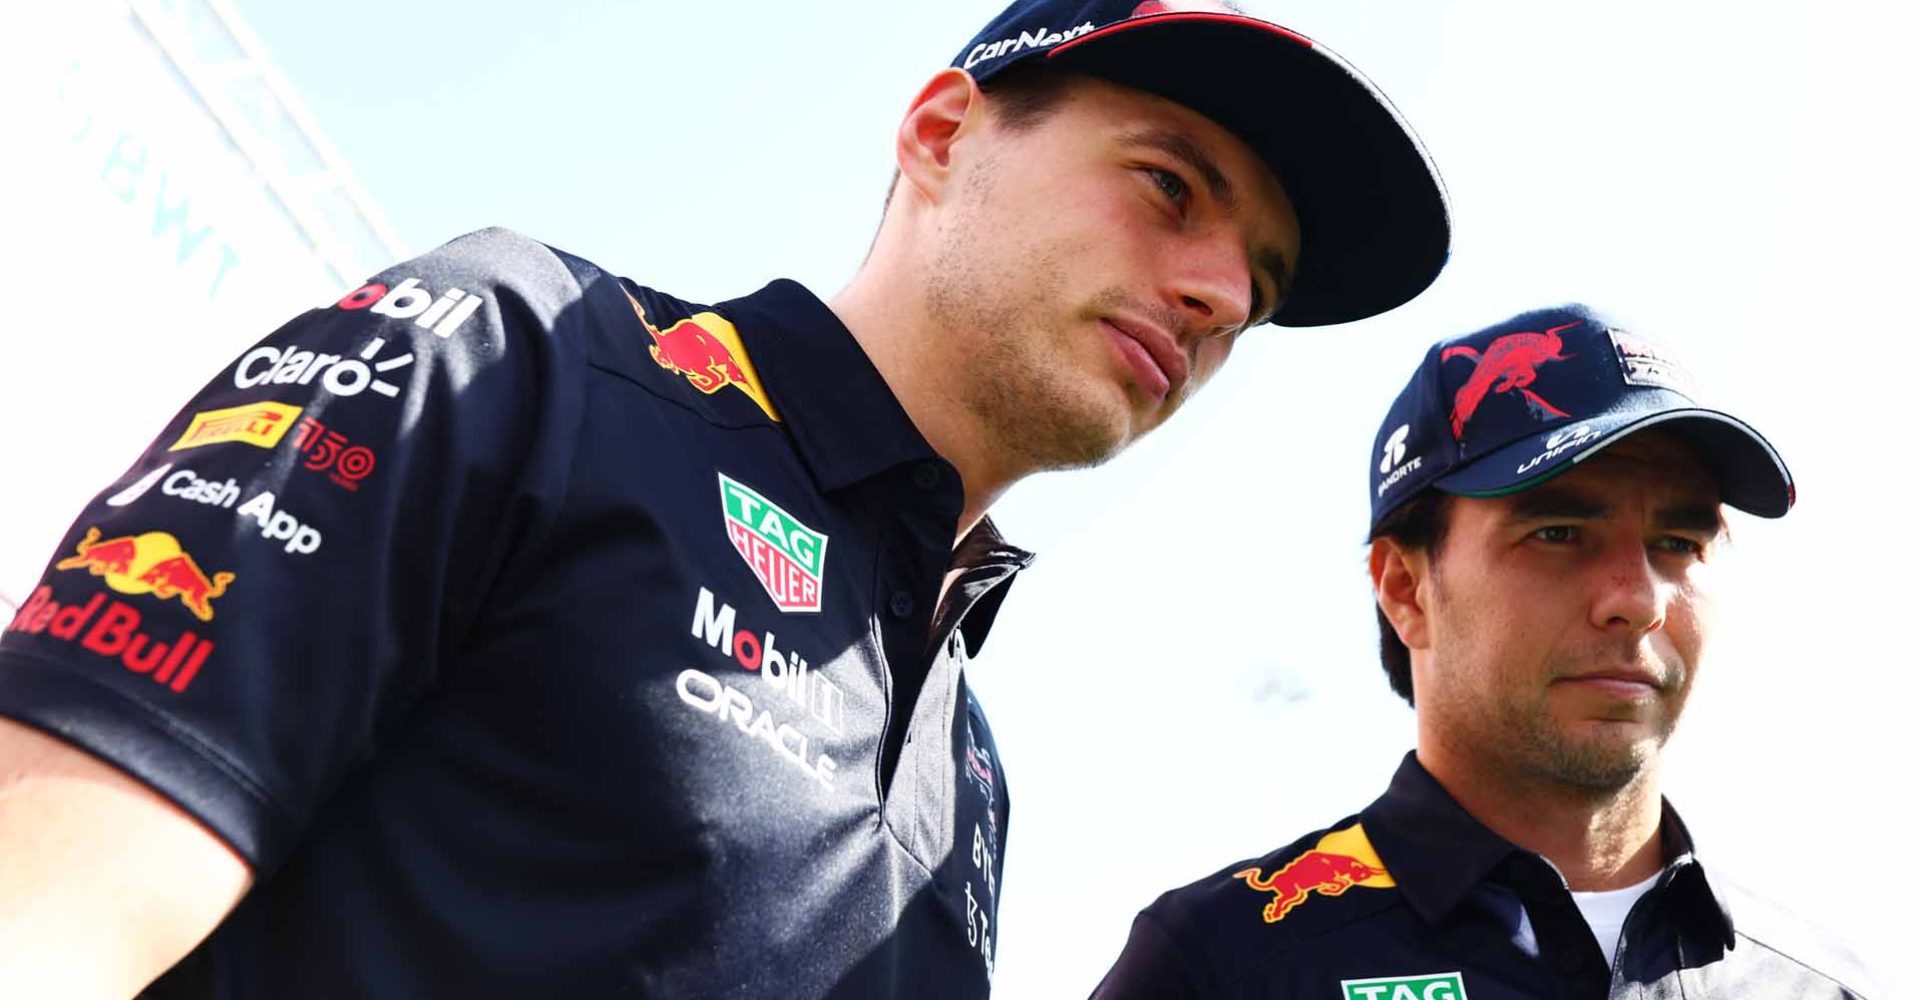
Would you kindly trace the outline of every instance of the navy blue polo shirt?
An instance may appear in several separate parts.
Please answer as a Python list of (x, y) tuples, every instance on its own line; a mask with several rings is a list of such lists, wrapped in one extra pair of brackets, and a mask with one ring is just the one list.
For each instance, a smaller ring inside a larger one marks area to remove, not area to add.
[(1681, 997), (1738, 1000), (1875, 997), (1854, 957), (1810, 926), (1721, 877), (1709, 878), (1678, 815), (1664, 801), (1661, 836), (1667, 862), (1655, 884), (1629, 912), (1616, 955), (1605, 956), (1552, 863), (1503, 839), (1469, 815), (1409, 753), (1384, 794), (1364, 810), (1263, 857), (1243, 861), (1161, 897), (1137, 916), (1125, 949), (1093, 996), (1102, 1000), (1169, 1000), (1173, 998), (1359, 1000), (1523, 1000)]
[(124, 476), (85, 509), (0, 641), (0, 713), (63, 738), (133, 774), (198, 818), (253, 865), (258, 884), (209, 940), (152, 988), (151, 997), (985, 997), (1009, 807), (998, 752), (961, 667), (979, 649), (1012, 576), (1030, 560), (983, 523), (955, 545), (963, 492), (956, 471), (926, 445), (853, 338), (823, 303), (791, 281), (713, 307), (682, 302), (505, 231), (488, 229), (397, 267), (279, 329), (214, 377)]

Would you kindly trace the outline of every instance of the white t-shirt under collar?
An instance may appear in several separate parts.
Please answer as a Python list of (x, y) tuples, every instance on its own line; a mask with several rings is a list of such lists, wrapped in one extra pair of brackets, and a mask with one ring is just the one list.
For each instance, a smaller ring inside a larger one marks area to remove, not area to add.
[(1659, 879), (1660, 873), (1656, 872), (1653, 876), (1635, 885), (1615, 890), (1585, 892), (1575, 891), (1570, 894), (1587, 923), (1609, 964), (1613, 962), (1628, 914), (1633, 906)]

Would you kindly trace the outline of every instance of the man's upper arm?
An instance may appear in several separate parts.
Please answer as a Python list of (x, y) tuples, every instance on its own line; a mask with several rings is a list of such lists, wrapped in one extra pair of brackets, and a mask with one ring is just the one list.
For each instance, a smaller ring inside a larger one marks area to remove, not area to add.
[(109, 764), (42, 732), (0, 717), (0, 996), (130, 997), (185, 955), (217, 925), (252, 883), (248, 865), (221, 840), (177, 806)]
[[(555, 253), (509, 233), (487, 230), (390, 269), (332, 305), (303, 312), (224, 368), (160, 434), (127, 474), (86, 506), (25, 603), (0, 632), (0, 719), (14, 719), (0, 748), (0, 932), (24, 920), (44, 948), (63, 949), (109, 977), (152, 977), (220, 920), (246, 887), (249, 868), (269, 873), (290, 855), (334, 790), (371, 759), (443, 672), (516, 540), (545, 522), (563, 485), (580, 398), (582, 286)], [(27, 947), (0, 933), (0, 966)], [(3, 988), (0, 997), (87, 994)]]

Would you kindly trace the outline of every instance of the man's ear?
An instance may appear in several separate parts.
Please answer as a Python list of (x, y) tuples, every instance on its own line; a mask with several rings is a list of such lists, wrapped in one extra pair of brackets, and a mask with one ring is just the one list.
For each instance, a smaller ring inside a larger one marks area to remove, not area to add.
[(984, 97), (973, 78), (963, 70), (949, 67), (931, 78), (914, 100), (900, 124), (896, 138), (896, 160), (903, 180), (928, 201), (938, 201), (954, 174), (953, 154), (956, 142), (982, 127), (985, 119)]
[(1429, 609), (1426, 602), (1430, 595), (1431, 561), (1428, 552), (1405, 548), (1390, 538), (1382, 537), (1372, 541), (1369, 559), (1369, 568), (1378, 607), (1394, 628), (1402, 643), (1411, 650), (1428, 648), (1430, 644)]

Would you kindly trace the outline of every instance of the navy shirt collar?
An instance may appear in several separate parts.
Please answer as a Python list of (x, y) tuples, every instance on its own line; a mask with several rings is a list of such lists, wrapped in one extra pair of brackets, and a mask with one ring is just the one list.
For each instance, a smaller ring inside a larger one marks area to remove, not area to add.
[(831, 493), (908, 463), (936, 461), (946, 465), (916, 428), (856, 339), (827, 305), (795, 281), (779, 279), (750, 295), (719, 304), (716, 308), (734, 323), (818, 490)]
[[(1439, 923), (1485, 882), (1499, 881), (1497, 874), (1512, 856), (1531, 854), (1496, 834), (1470, 815), (1409, 751), (1386, 791), (1361, 813), (1362, 825), (1410, 907), (1427, 923)], [(1691, 835), (1670, 803), (1663, 799), (1661, 829), (1663, 855), (1667, 861), (1661, 884), (1695, 904), (1695, 912), (1716, 924), (1715, 929), (1727, 947), (1734, 943), (1732, 917), (1723, 893), (1715, 891), (1698, 861)]]

